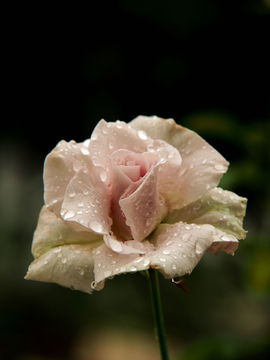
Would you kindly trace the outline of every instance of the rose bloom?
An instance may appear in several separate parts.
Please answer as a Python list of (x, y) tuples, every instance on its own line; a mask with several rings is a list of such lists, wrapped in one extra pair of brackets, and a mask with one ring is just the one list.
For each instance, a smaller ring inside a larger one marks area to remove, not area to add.
[(91, 138), (81, 143), (61, 141), (46, 158), (44, 167), (45, 205), (41, 211), (32, 246), (32, 252), (35, 259), (29, 268), (26, 279), (52, 282), (89, 293), (103, 288), (106, 279), (118, 274), (145, 270), (153, 268), (161, 272), (165, 278), (173, 279), (191, 273), (205, 252), (217, 253), (221, 250), (233, 255), (238, 246), (238, 239), (244, 239), (246, 234), (242, 227), (247, 200), (233, 193), (216, 187), (220, 179), (227, 169), (228, 163), (218, 152), (194, 132), (175, 123), (173, 119), (162, 119), (155, 116), (149, 117), (139, 116), (128, 124), (118, 121), (111, 123), (101, 120), (94, 130)]

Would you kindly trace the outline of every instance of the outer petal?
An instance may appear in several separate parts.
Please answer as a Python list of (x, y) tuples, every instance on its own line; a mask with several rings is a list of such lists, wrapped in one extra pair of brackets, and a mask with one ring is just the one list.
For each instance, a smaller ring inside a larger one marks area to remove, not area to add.
[(61, 141), (51, 153), (46, 157), (44, 167), (44, 183), (45, 191), (44, 198), (49, 210), (53, 212), (58, 216), (60, 216), (60, 211), (67, 185), (79, 169), (84, 166), (91, 170), (92, 164), (89, 155), (89, 151), (87, 147), (88, 143), (86, 140), (84, 143), (76, 143), (74, 140), (68, 143), (65, 141)]
[(208, 224), (204, 225), (187, 224), (179, 222), (180, 223), (172, 225), (161, 224), (152, 236), (151, 241), (156, 248), (155, 253), (147, 255), (151, 262), (151, 266), (156, 268), (163, 274), (165, 278), (171, 278), (188, 274), (190, 274), (205, 252), (211, 248), (213, 243), (216, 244), (211, 251), (217, 254), (221, 249), (231, 254), (238, 248), (238, 240), (232, 236), (228, 237), (225, 233)]
[(218, 188), (214, 188), (208, 192), (200, 199), (182, 208), (171, 213), (164, 221), (166, 223), (173, 223), (181, 221), (189, 223), (204, 224), (210, 224), (223, 231), (234, 236), (239, 239), (245, 238), (246, 232), (242, 227), (243, 218), (245, 214), (247, 199), (239, 196), (232, 192)]
[[(201, 258), (206, 251), (212, 252), (216, 254), (222, 249), (232, 255), (239, 245), (237, 239), (231, 235), (228, 235), (212, 226), (207, 224), (203, 225), (188, 224), (180, 222), (180, 223), (171, 225), (165, 224), (161, 224), (158, 228), (149, 238), (149, 242), (154, 246), (154, 250), (150, 247), (146, 253), (124, 255), (113, 251), (104, 245), (100, 246), (95, 253), (95, 280), (97, 283), (116, 274), (140, 271), (152, 268), (156, 268), (163, 274), (165, 278), (172, 278), (185, 275), (190, 274)], [(142, 242), (147, 248), (148, 241), (146, 240)]]
[(99, 166), (103, 167), (104, 169), (109, 170), (109, 158), (113, 152), (119, 149), (126, 149), (134, 152), (141, 153), (147, 151), (147, 145), (153, 142), (143, 131), (139, 132), (135, 130), (128, 125), (124, 122), (108, 123), (104, 120), (101, 120), (97, 125), (93, 132), (89, 146), (89, 150), (91, 154), (93, 164)]
[(131, 254), (120, 254), (113, 251), (103, 244), (94, 252), (95, 262), (95, 268), (94, 270), (96, 283), (98, 283), (117, 274), (129, 272), (133, 272), (145, 270), (149, 268), (150, 260), (135, 253)]
[(92, 244), (94, 248), (98, 246), (102, 241), (102, 236), (98, 235), (95, 233), (73, 222), (66, 222), (59, 218), (58, 218), (44, 206), (41, 210), (36, 231), (35, 230), (32, 246), (32, 252), (34, 257), (37, 258), (44, 254), (53, 248), (64, 245), (71, 244)]
[(94, 280), (93, 267), (94, 269), (94, 261), (92, 253), (93, 247), (89, 244), (82, 245), (68, 245), (55, 248), (46, 253), (33, 262), (30, 266), (27, 274), (26, 279), (57, 283), (63, 286), (78, 290), (80, 290), (91, 294), (92, 292), (91, 284)]
[(174, 197), (171, 203), (171, 209), (178, 209), (196, 200), (209, 190), (215, 187), (218, 183), (223, 174), (227, 170), (228, 162), (213, 148), (198, 135), (194, 132), (183, 127), (175, 123), (173, 119), (162, 119), (155, 116), (151, 117), (140, 116), (129, 123), (132, 128), (145, 131), (151, 138), (164, 140), (176, 148), (177, 148), (182, 158), (181, 173), (174, 180), (174, 186), (175, 192)]
[(97, 233), (102, 234), (109, 233), (112, 222), (111, 218), (109, 217), (110, 203), (110, 198), (108, 188), (100, 180), (98, 184), (90, 172), (89, 174), (87, 167), (81, 168), (70, 182), (66, 190), (66, 192), (60, 214), (65, 221), (75, 221)]

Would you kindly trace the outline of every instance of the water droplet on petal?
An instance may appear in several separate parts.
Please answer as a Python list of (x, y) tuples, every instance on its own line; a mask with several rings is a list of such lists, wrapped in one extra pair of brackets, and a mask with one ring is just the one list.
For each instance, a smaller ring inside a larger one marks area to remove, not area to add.
[(153, 218), (148, 218), (146, 221), (146, 225), (147, 227), (151, 225), (153, 222)]
[(181, 237), (183, 242), (188, 242), (190, 239), (192, 235), (190, 234), (192, 233), (183, 233)]
[(175, 263), (174, 263), (172, 265), (171, 264), (172, 270), (176, 270), (177, 268), (177, 267)]
[(171, 251), (170, 253), (170, 250), (166, 249), (164, 251), (163, 249), (163, 254), (166, 255), (170, 255)]
[(196, 240), (195, 249), (196, 253), (199, 254), (203, 253), (204, 249), (204, 240), (198, 240), (197, 242)]
[(77, 207), (83, 207), (84, 205), (84, 203), (80, 201), (80, 203), (79, 201), (77, 205), (79, 206)]
[(63, 218), (63, 220), (67, 220), (75, 216), (75, 212), (74, 212), (70, 210), (70, 211), (65, 212)]
[(173, 283), (177, 284), (181, 283), (182, 279), (181, 277), (174, 277), (172, 280)]
[(226, 168), (221, 164), (218, 164), (213, 167), (218, 171), (225, 172)]
[(66, 258), (62, 258), (61, 260), (62, 264), (64, 264), (68, 261), (67, 260)]
[(147, 135), (144, 131), (140, 130), (139, 129), (138, 134), (139, 138), (143, 140), (147, 140), (148, 136)]
[(130, 269), (129, 267), (130, 272), (135, 272), (139, 269), (135, 266), (134, 265), (130, 266)]
[(107, 174), (106, 171), (102, 170), (101, 170), (99, 175), (102, 182), (106, 182), (107, 178)]
[(186, 230), (191, 230), (192, 228), (192, 226), (191, 225), (187, 225), (185, 226)]
[(143, 264), (144, 266), (148, 266), (150, 264), (150, 260), (148, 259), (144, 259)]
[(81, 150), (82, 154), (87, 155), (89, 155), (89, 151), (86, 147), (82, 146), (84, 147), (81, 147)]
[(48, 260), (45, 260), (44, 263), (44, 265), (48, 264)]
[(101, 225), (98, 221), (92, 220), (94, 221), (90, 221), (88, 225), (90, 229), (97, 233), (103, 233), (104, 231), (102, 224)]
[(166, 259), (162, 257), (161, 257), (158, 259), (162, 262), (166, 262)]

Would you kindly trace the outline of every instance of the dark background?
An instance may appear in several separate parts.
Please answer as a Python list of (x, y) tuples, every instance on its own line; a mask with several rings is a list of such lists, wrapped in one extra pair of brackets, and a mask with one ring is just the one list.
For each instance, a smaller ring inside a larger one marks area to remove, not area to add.
[(44, 158), (61, 139), (82, 141), (89, 137), (94, 127), (101, 118), (110, 121), (122, 120), (128, 122), (140, 114), (174, 118), (176, 122), (197, 132), (219, 151), (232, 164), (219, 185), (249, 198), (245, 227), (249, 232), (246, 240), (242, 241), (235, 256), (206, 254), (191, 276), (186, 279), (190, 294), (186, 295), (168, 281), (161, 278), (164, 315), (172, 357), (182, 359), (265, 359), (269, 351), (270, 323), (270, 226), (270, 195), (269, 188), (270, 168), (270, 104), (269, 99), (270, 65), (270, 4), (268, 0), (255, 1), (175, 0), (113, 0), (109, 2), (66, 2), (62, 1), (14, 2), (3, 7), (2, 57), (3, 91), (0, 141), (0, 239), (0, 359), (34, 360), (61, 359), (79, 360), (150, 359), (159, 357), (154, 339), (150, 299), (146, 280), (139, 274), (121, 276), (107, 282), (104, 290), (91, 296), (52, 284), (27, 282), (23, 278), (32, 259), (30, 251), (32, 236), (43, 201), (42, 171)]

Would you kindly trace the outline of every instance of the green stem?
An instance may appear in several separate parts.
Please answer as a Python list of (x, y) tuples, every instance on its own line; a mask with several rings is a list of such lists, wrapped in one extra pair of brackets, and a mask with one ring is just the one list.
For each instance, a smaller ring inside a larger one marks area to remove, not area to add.
[(157, 271), (153, 269), (149, 269), (148, 271), (149, 275), (149, 283), (151, 294), (152, 305), (156, 331), (158, 339), (160, 351), (161, 359), (164, 360), (169, 360), (169, 358), (166, 338), (162, 314), (161, 302), (159, 286), (158, 273)]

